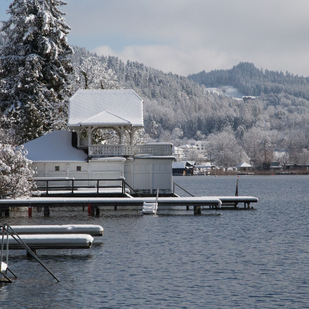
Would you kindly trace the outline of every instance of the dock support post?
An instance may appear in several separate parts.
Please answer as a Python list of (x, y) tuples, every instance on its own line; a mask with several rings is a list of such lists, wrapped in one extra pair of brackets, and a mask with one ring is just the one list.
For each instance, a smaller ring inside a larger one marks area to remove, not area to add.
[(49, 206), (44, 206), (44, 217), (49, 217), (50, 215), (50, 210)]
[(9, 216), (10, 211), (8, 207), (6, 210), (5, 208), (5, 217), (9, 217)]
[(115, 205), (114, 208), (115, 212), (117, 209), (117, 205)]
[[(27, 250), (26, 255), (28, 259), (31, 259), (33, 257)], [(34, 254), (36, 254), (36, 251), (38, 250), (34, 249), (31, 249)]]
[(31, 218), (32, 216), (32, 206), (28, 206), (28, 217)]
[(100, 209), (97, 205), (95, 213), (96, 215), (96, 217), (100, 217)]
[(94, 205), (92, 205), (91, 208), (91, 216), (94, 217), (95, 215), (96, 210), (96, 206)]
[(194, 215), (201, 215), (201, 206), (194, 206)]
[(190, 206), (186, 206), (186, 210), (189, 210), (190, 208)]
[(91, 213), (91, 208), (92, 208), (91, 204), (88, 204), (88, 214), (90, 217)]

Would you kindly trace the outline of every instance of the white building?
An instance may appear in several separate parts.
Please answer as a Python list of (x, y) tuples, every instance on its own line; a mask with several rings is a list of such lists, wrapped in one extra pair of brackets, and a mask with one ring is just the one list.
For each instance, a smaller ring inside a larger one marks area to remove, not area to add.
[[(116, 179), (123, 176), (126, 182), (136, 191), (146, 194), (152, 193), (159, 188), (161, 193), (172, 193), (172, 162), (176, 159), (172, 155), (172, 143), (134, 144), (134, 136), (137, 130), (143, 128), (143, 101), (132, 89), (106, 90), (78, 90), (70, 100), (69, 108), (68, 127), (71, 131), (55, 131), (29, 142), (24, 145), (28, 153), (27, 157), (34, 162), (38, 177), (73, 177), (77, 179)], [(109, 144), (107, 139), (96, 145), (94, 136), (105, 130), (116, 132), (118, 137), (118, 143)]]

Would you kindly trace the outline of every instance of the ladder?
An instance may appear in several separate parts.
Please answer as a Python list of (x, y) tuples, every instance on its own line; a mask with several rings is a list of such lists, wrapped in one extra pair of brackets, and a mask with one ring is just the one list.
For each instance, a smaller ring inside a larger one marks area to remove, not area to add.
[(0, 232), (2, 233), (2, 237), (0, 259), (0, 282), (7, 282), (11, 283), (12, 281), (10, 277), (8, 276), (8, 272), (10, 272), (16, 279), (17, 277), (13, 272), (8, 266), (9, 252), (9, 236), (13, 238), (20, 246), (26, 250), (28, 255), (31, 256), (37, 260), (41, 266), (49, 272), (57, 281), (57, 282), (61, 282), (60, 281), (43, 263), (37, 256), (29, 247), (12, 228), (12, 227), (7, 224), (2, 225), (4, 226), (0, 226)]

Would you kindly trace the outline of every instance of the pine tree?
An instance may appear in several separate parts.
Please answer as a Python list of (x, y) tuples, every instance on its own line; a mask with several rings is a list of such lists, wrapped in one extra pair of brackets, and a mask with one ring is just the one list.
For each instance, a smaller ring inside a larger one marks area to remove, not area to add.
[(11, 16), (8, 21), (3, 22), (2, 32), (6, 43), (0, 51), (0, 96), (1, 128), (14, 128), (18, 143), (23, 143), (38, 137), (54, 129), (62, 128), (65, 124), (67, 113), (67, 100), (70, 94), (69, 79), (73, 70), (70, 59), (72, 50), (67, 43), (66, 36), (71, 28), (64, 23), (64, 14), (56, 7), (67, 4), (60, 0), (14, 0), (7, 11)]

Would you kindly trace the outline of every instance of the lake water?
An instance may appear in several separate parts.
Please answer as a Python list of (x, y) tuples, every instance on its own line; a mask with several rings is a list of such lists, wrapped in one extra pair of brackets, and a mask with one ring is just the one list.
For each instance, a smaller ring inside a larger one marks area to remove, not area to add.
[[(100, 224), (105, 228), (104, 236), (95, 239), (95, 244), (90, 250), (38, 250), (38, 255), (51, 271), (61, 280), (59, 284), (35, 261), (26, 259), (24, 251), (11, 251), (10, 266), (19, 278), (12, 283), (0, 286), (0, 308), (185, 308), (309, 308), (309, 196), (308, 192), (309, 176), (226, 176), (214, 177), (195, 176), (191, 177), (175, 177), (174, 181), (196, 196), (209, 195), (234, 195), (237, 178), (239, 181), (239, 194), (259, 197), (259, 203), (253, 205), (257, 210), (237, 211), (220, 210), (221, 216), (208, 216), (216, 211), (203, 211), (202, 216), (195, 216), (190, 212), (183, 211), (155, 216), (143, 216), (134, 211), (101, 212), (101, 218), (88, 217), (86, 210), (51, 209), (51, 218), (43, 218), (43, 213), (33, 212), (33, 217), (28, 219), (25, 214), (19, 212), (8, 218), (1, 218), (2, 223), (15, 224), (62, 224), (79, 223)], [(186, 195), (178, 191), (181, 196)]]

